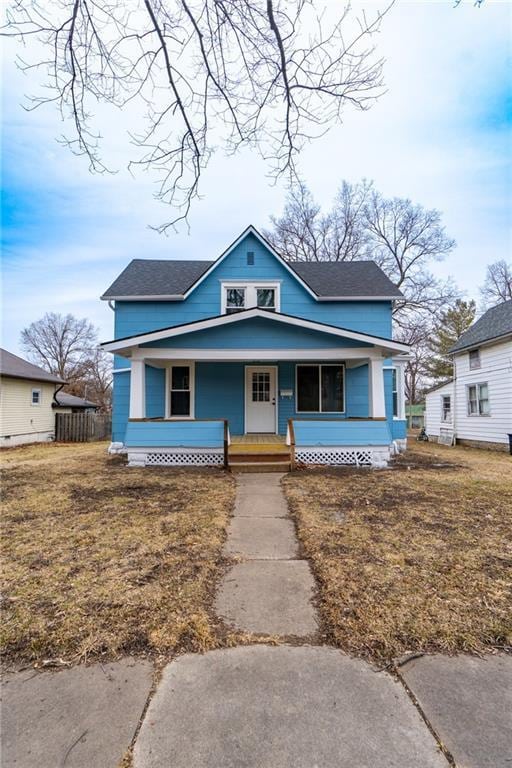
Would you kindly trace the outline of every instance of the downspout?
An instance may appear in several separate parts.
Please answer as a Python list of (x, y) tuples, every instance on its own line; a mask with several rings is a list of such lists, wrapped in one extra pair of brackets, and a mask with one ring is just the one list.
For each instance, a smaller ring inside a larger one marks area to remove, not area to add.
[(453, 413), (452, 417), (453, 429), (453, 445), (456, 445), (457, 436), (456, 425), (456, 393), (457, 389), (456, 368), (456, 363), (455, 356), (454, 354), (452, 359), (453, 373)]
[(66, 382), (63, 383), (57, 386), (53, 394), (53, 401), (55, 404), (55, 405), (59, 406), (59, 404), (57, 400), (56, 401), (56, 396), (63, 388), (66, 384)]

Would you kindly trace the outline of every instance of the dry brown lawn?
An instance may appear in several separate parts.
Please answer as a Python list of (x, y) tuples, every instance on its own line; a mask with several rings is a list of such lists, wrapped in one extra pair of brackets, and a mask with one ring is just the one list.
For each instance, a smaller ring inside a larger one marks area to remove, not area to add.
[(225, 473), (214, 470), (182, 471), (167, 468), (129, 469), (118, 459), (107, 458), (105, 443), (66, 445), (44, 445), (3, 451), (1, 455), (3, 503), (2, 551), (2, 623), (0, 639), (5, 661), (9, 664), (57, 659), (72, 661), (130, 653), (168, 654), (179, 650), (203, 650), (216, 646), (215, 624), (209, 610), (215, 585), (223, 567), (221, 550), (234, 497), (234, 481)]
[(505, 454), (411, 442), (411, 449), (389, 470), (300, 471), (286, 477), (284, 486), (305, 554), (310, 559), (318, 584), (318, 603), (325, 640), (351, 653), (388, 661), (408, 652), (478, 652), (494, 647), (511, 649), (512, 643), (512, 458)]

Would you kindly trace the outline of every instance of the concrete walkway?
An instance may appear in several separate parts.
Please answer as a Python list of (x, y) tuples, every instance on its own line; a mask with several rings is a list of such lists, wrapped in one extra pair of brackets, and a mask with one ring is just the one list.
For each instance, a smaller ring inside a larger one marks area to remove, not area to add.
[(228, 555), (239, 557), (240, 561), (229, 570), (220, 586), (215, 605), (218, 614), (237, 629), (255, 634), (302, 637), (313, 636), (317, 629), (316, 615), (311, 601), (315, 584), (307, 562), (299, 558), (297, 541), (293, 524), (289, 517), (284, 495), (280, 485), (281, 473), (246, 473), (237, 476), (237, 493), (233, 518), (230, 523), (225, 550)]

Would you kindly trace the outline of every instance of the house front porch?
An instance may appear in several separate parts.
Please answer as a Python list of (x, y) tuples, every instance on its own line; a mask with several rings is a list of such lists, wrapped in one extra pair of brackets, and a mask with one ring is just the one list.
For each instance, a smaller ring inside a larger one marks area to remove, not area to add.
[(403, 345), (387, 339), (301, 320), (253, 310), (213, 320), (207, 330), (169, 329), (108, 343), (107, 348), (117, 354), (114, 393), (113, 449), (128, 453), (130, 464), (205, 465), (225, 466), (250, 463), (265, 462), (264, 455), (279, 463), (289, 456), (290, 465), (327, 464), (382, 465), (406, 439), (403, 392)]

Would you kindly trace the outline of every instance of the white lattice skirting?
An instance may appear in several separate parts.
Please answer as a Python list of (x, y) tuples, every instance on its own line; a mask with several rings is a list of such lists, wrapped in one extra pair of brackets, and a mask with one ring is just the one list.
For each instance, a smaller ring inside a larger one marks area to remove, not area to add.
[(222, 448), (218, 449), (186, 448), (160, 448), (155, 450), (145, 449), (138, 449), (134, 450), (128, 449), (128, 466), (223, 466), (224, 462), (224, 453)]
[(387, 466), (390, 456), (390, 448), (387, 446), (371, 447), (373, 446), (353, 447), (330, 446), (332, 447), (318, 446), (304, 447), (296, 446), (295, 451), (295, 460), (298, 465), (312, 466), (316, 465), (341, 466), (349, 465), (358, 466), (364, 466), (383, 467)]

